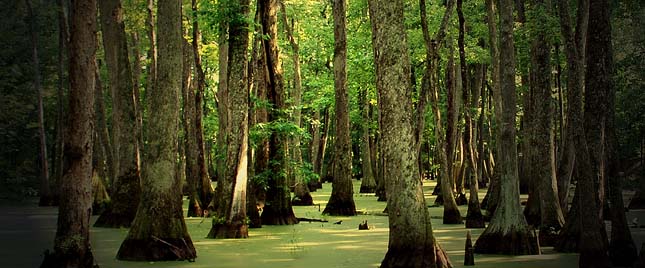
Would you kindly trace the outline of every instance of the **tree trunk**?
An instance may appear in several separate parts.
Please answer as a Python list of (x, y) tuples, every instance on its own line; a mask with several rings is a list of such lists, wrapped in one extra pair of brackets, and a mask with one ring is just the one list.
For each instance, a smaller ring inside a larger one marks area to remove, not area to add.
[(187, 215), (189, 217), (200, 217), (204, 216), (204, 211), (209, 203), (203, 203), (200, 197), (201, 179), (199, 175), (199, 167), (197, 163), (198, 153), (197, 143), (195, 133), (195, 114), (198, 109), (195, 102), (196, 94), (191, 74), (192, 70), (194, 55), (191, 46), (186, 39), (182, 39), (182, 50), (183, 54), (182, 75), (183, 123), (184, 136), (183, 145), (180, 140), (180, 146), (184, 146), (185, 156), (185, 174), (189, 201)]
[(502, 103), (502, 124), (498, 125), (501, 151), (501, 184), (500, 201), (490, 223), (478, 239), (475, 245), (475, 253), (522, 255), (540, 254), (540, 250), (534, 233), (530, 231), (521, 210), (519, 199), (519, 185), (517, 159), (517, 148), (515, 140), (516, 95), (515, 86), (515, 48), (513, 38), (513, 5), (511, 0), (502, 0), (500, 4), (501, 8), (499, 13), (501, 34), (500, 47), (500, 55), (506, 55), (500, 59), (500, 80)]
[(387, 252), (381, 264), (382, 268), (399, 267), (451, 267), (450, 261), (433, 236), (430, 218), (423, 195), (422, 184), (419, 176), (418, 153), (410, 150), (415, 144), (410, 85), (410, 66), (405, 35), (403, 1), (397, 0), (392, 1), (375, 0), (368, 2), (373, 35), (372, 39), (375, 59), (380, 110), (382, 114), (381, 128), (385, 163), (384, 174), (388, 196), (390, 238)]
[(137, 134), (137, 141), (139, 145), (139, 150), (141, 150), (141, 147), (144, 143), (144, 139), (142, 134), (143, 124), (143, 109), (140, 92), (141, 64), (141, 57), (139, 51), (139, 35), (135, 32), (131, 32), (131, 38), (132, 42), (131, 46), (133, 61), (132, 69), (133, 89), (135, 108)]
[(120, 0), (106, 0), (99, 2), (100, 18), (104, 48), (113, 103), (112, 112), (112, 127), (114, 158), (118, 160), (117, 176), (113, 181), (111, 195), (112, 199), (110, 205), (95, 222), (94, 226), (112, 228), (129, 227), (134, 219), (141, 196), (138, 139), (136, 123), (136, 104), (134, 100), (132, 74), (129, 61), (125, 27)]
[(370, 132), (369, 127), (370, 123), (369, 108), (369, 100), (367, 88), (361, 87), (359, 90), (359, 106), (362, 119), (360, 144), (361, 166), (363, 176), (361, 182), (360, 193), (374, 193), (376, 189), (376, 182), (373, 170), (370, 145)]
[(637, 258), (637, 251), (626, 220), (622, 189), (622, 177), (618, 174), (619, 166), (619, 156), (617, 150), (618, 143), (615, 131), (615, 88), (612, 78), (614, 74), (613, 51), (611, 34), (610, 5), (608, 0), (590, 0), (589, 7), (589, 14), (588, 31), (586, 43), (586, 57), (585, 108), (584, 118), (586, 139), (594, 156), (592, 165), (596, 166), (601, 180), (608, 178), (609, 188), (611, 227), (611, 234), (609, 246), (609, 257), (614, 266), (631, 266)]
[(333, 176), (332, 193), (323, 213), (336, 216), (352, 216), (356, 215), (356, 210), (353, 198), (352, 175), (352, 159), (349, 114), (349, 109), (347, 85), (346, 60), (346, 0), (334, 0), (333, 5), (334, 29), (334, 73), (336, 133), (334, 143), (334, 167)]
[[(269, 152), (267, 161), (271, 159), (268, 163), (268, 182), (267, 199), (261, 217), (263, 225), (289, 225), (298, 223), (292, 209), (289, 189), (287, 183), (286, 171), (287, 167), (286, 150), (287, 150), (285, 134), (273, 130), (269, 140)], [(285, 119), (284, 109), (286, 108), (284, 89), (283, 74), (280, 62), (277, 40), (277, 0), (259, 1), (259, 4), (263, 34), (270, 37), (262, 40), (267, 68), (268, 71), (266, 77), (268, 96), (268, 102), (274, 106), (268, 113), (268, 122), (275, 123)]]
[(69, 106), (69, 121), (65, 142), (65, 155), (66, 163), (63, 177), (60, 183), (61, 196), (56, 235), (54, 242), (54, 251), (50, 254), (46, 253), (41, 267), (94, 267), (94, 260), (90, 245), (90, 221), (92, 200), (91, 191), (92, 160), (93, 146), (93, 123), (95, 79), (96, 29), (96, 1), (72, 1), (72, 11), (69, 50), (70, 63), (69, 68), (70, 85)]
[(203, 106), (205, 86), (205, 75), (203, 70), (201, 57), (199, 53), (200, 49), (199, 44), (201, 41), (201, 33), (199, 29), (197, 4), (196, 0), (191, 0), (191, 7), (193, 14), (193, 21), (192, 42), (193, 54), (195, 65), (195, 78), (192, 82), (196, 82), (195, 103), (194, 131), (197, 147), (197, 159), (196, 157), (199, 183), (198, 188), (198, 192), (201, 204), (208, 204), (212, 198), (213, 190), (211, 183), (209, 171), (209, 166), (206, 160), (206, 156), (207, 152), (204, 140), (204, 129), (202, 120), (204, 113)]
[(218, 209), (214, 215), (212, 227), (207, 237), (212, 238), (248, 238), (248, 226), (246, 222), (246, 195), (248, 176), (248, 116), (249, 106), (247, 52), (249, 37), (247, 30), (249, 26), (246, 19), (249, 14), (249, 0), (241, 0), (237, 2), (231, 2), (227, 8), (233, 15), (245, 18), (231, 21), (229, 27), (229, 52), (228, 65), (229, 69), (227, 82), (229, 103), (228, 138), (225, 176), (219, 179), (219, 186), (223, 195), (223, 202), (218, 205)]
[(65, 118), (65, 110), (64, 99), (66, 82), (65, 81), (65, 65), (66, 61), (65, 56), (69, 33), (68, 35), (67, 17), (65, 12), (67, 8), (62, 0), (57, 0), (59, 27), (58, 53), (57, 72), (58, 76), (57, 93), (57, 104), (56, 127), (55, 148), (52, 163), (53, 177), (50, 184), (51, 194), (53, 196), (54, 204), (57, 204), (60, 197), (59, 190), (59, 182), (62, 180), (64, 160), (63, 158), (64, 150)]
[[(253, 163), (253, 167), (255, 174), (255, 178), (249, 180), (249, 190), (246, 195), (250, 198), (247, 201), (247, 213), (250, 221), (249, 228), (260, 228), (262, 224), (259, 212), (259, 205), (265, 201), (265, 193), (263, 185), (267, 182), (264, 179), (261, 183), (259, 178), (265, 179), (265, 175), (268, 169), (269, 149), (268, 138), (262, 138), (258, 143), (257, 147), (254, 152)], [(258, 103), (267, 103), (267, 72), (266, 61), (261, 39), (256, 36), (254, 40), (253, 50), (254, 56), (253, 62), (254, 74), (254, 89)], [(255, 124), (266, 124), (268, 120), (267, 108), (263, 105), (254, 106)], [(256, 31), (262, 32), (259, 16), (260, 10), (256, 6)]]
[[(531, 137), (527, 140), (535, 153), (529, 160), (528, 165), (532, 167), (533, 175), (530, 179), (537, 191), (540, 211), (539, 238), (541, 246), (554, 246), (557, 236), (564, 223), (564, 216), (559, 202), (556, 175), (555, 156), (555, 136), (553, 124), (553, 116), (554, 112), (551, 85), (550, 45), (546, 41), (546, 32), (538, 31), (532, 44), (531, 62), (533, 66), (532, 70), (531, 89), (533, 96), (532, 107), (534, 123)], [(549, 10), (544, 1), (536, 1), (535, 9), (545, 11)], [(538, 28), (547, 27), (544, 20), (537, 20)]]
[(37, 95), (38, 119), (39, 145), (40, 150), (39, 156), (40, 176), (41, 178), (39, 196), (40, 194), (39, 206), (48, 206), (53, 204), (53, 198), (50, 185), (47, 150), (44, 121), (43, 92), (41, 82), (40, 66), (38, 52), (38, 33), (37, 18), (32, 7), (30, 0), (26, 0), (28, 12), (29, 27), (29, 31), (32, 47), (32, 51), (33, 83), (34, 89)]
[[(301, 78), (299, 46), (294, 38), (292, 26), (287, 21), (286, 9), (283, 2), (280, 0), (282, 25), (283, 24), (292, 49), (294, 70), (294, 86), (292, 94), (293, 104), (293, 122), (297, 127), (301, 127), (301, 116), (302, 86)], [(292, 201), (292, 205), (313, 205), (313, 200), (309, 191), (309, 187), (305, 181), (301, 171), (303, 163), (301, 148), (300, 137), (296, 135), (291, 141), (292, 161), (296, 163), (290, 172), (294, 182), (294, 197)]]
[[(218, 127), (216, 153), (216, 178), (218, 183), (210, 205), (208, 210), (215, 211), (219, 209), (217, 207), (223, 196), (219, 185), (222, 178), (225, 174), (226, 167), (225, 163), (227, 148), (226, 150), (228, 129), (228, 112), (229, 108), (228, 91), (228, 58), (229, 46), (227, 34), (228, 30), (228, 26), (227, 17), (220, 18), (218, 37), (218, 67), (219, 65), (218, 89), (216, 94), (218, 118)], [(225, 14), (225, 2), (218, 2), (218, 7), (220, 14)]]
[[(435, 43), (431, 42), (429, 35), (424, 33), (424, 38), (426, 49), (426, 55), (428, 64), (425, 71), (424, 76), (426, 76), (427, 86), (431, 88), (430, 93), (430, 101), (434, 113), (435, 123), (435, 136), (437, 140), (437, 146), (440, 148), (447, 148), (447, 144), (444, 140), (443, 128), (441, 122), (441, 116), (439, 108), (439, 95), (438, 91), (439, 84), (437, 75), (438, 65), (438, 45), (442, 43)], [(462, 224), (462, 218), (455, 201), (452, 189), (452, 185), (449, 173), (449, 159), (446, 150), (439, 149), (440, 167), (440, 184), (444, 208), (443, 217), (443, 224)], [(448, 1), (446, 9), (442, 21), (442, 25), (446, 25), (449, 20), (452, 9), (454, 5), (454, 1)], [(427, 33), (427, 26), (425, 0), (420, 0), (422, 26)], [(437, 35), (437, 39), (445, 37), (445, 34)], [(440, 26), (440, 29), (444, 29), (448, 26)]]
[(177, 138), (179, 111), (178, 95), (181, 86), (182, 50), (181, 15), (181, 2), (177, 0), (163, 0), (158, 2), (158, 28), (160, 32), (159, 39), (159, 49), (158, 76), (156, 90), (151, 96), (149, 104), (156, 109), (150, 113), (147, 140), (149, 144), (145, 157), (142, 180), (143, 191), (137, 214), (130, 229), (117, 254), (117, 259), (135, 261), (192, 260), (196, 257), (195, 249), (184, 222), (182, 207), (181, 182), (175, 175), (175, 168), (177, 149)]

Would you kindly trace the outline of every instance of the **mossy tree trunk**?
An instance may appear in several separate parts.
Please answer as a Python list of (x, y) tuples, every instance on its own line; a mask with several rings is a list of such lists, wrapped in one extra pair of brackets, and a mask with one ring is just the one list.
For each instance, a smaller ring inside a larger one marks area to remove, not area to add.
[(522, 255), (539, 254), (540, 252), (535, 235), (529, 228), (520, 207), (519, 196), (519, 187), (516, 138), (515, 133), (516, 102), (515, 79), (515, 48), (513, 38), (513, 4), (511, 0), (502, 0), (500, 4), (501, 8), (499, 12), (501, 34), (499, 54), (506, 55), (500, 59), (500, 68), (502, 107), (502, 124), (498, 126), (500, 134), (500, 141), (501, 189), (499, 203), (490, 223), (478, 239), (475, 245), (475, 253)]
[(53, 253), (46, 254), (41, 267), (80, 267), (87, 268), (94, 267), (94, 260), (90, 244), (90, 219), (92, 208), (91, 184), (92, 168), (94, 113), (94, 99), (97, 37), (96, 32), (96, 1), (90, 0), (84, 1), (71, 1), (71, 9), (74, 15), (70, 19), (69, 62), (69, 69), (70, 85), (68, 123), (65, 142), (65, 156), (66, 162), (62, 179), (60, 183), (61, 197), (59, 205), (59, 212)]
[(350, 216), (356, 215), (356, 210), (353, 198), (352, 175), (352, 157), (349, 120), (349, 109), (347, 85), (346, 60), (346, 0), (333, 0), (333, 6), (334, 28), (334, 75), (336, 132), (334, 143), (334, 162), (332, 192), (329, 200), (323, 212), (324, 214)]
[(179, 91), (181, 86), (182, 64), (181, 59), (182, 51), (181, 0), (163, 0), (158, 2), (159, 57), (156, 90), (150, 96), (149, 103), (151, 108), (155, 109), (149, 116), (147, 139), (149, 145), (146, 149), (142, 181), (142, 187), (143, 191), (136, 216), (130, 229), (117, 254), (117, 260), (143, 261), (190, 260), (196, 258), (196, 253), (184, 221), (182, 206), (181, 181), (175, 174), (177, 150), (177, 138), (179, 111)]
[(99, 1), (100, 19), (106, 61), (108, 69), (109, 84), (113, 102), (112, 113), (112, 128), (114, 157), (118, 163), (118, 172), (113, 181), (111, 195), (111, 204), (98, 218), (94, 226), (112, 228), (129, 227), (134, 219), (141, 194), (139, 161), (138, 132), (136, 125), (136, 105), (133, 91), (134, 89), (131, 69), (129, 59), (123, 12), (120, 0)]
[(231, 12), (232, 16), (244, 18), (231, 20), (229, 27), (228, 82), (229, 117), (227, 130), (228, 142), (227, 147), (225, 176), (219, 179), (220, 192), (223, 196), (213, 219), (212, 227), (207, 237), (212, 238), (248, 238), (248, 226), (246, 222), (246, 196), (248, 176), (248, 112), (249, 108), (248, 77), (248, 62), (247, 49), (249, 41), (249, 36), (247, 30), (249, 26), (245, 18), (249, 16), (249, 0), (241, 0), (228, 3), (227, 9)]
[(373, 35), (372, 39), (375, 59), (379, 106), (382, 114), (381, 129), (382, 134), (383, 158), (387, 159), (384, 170), (388, 195), (389, 219), (390, 232), (388, 250), (381, 264), (382, 268), (397, 267), (415, 268), (420, 267), (452, 267), (446, 255), (434, 238), (429, 213), (427, 209), (419, 176), (418, 153), (409, 149), (415, 147), (415, 143), (410, 86), (410, 63), (408, 57), (407, 44), (405, 36), (403, 2), (399, 0), (375, 0), (368, 2)]
[[(290, 192), (287, 184), (286, 169), (287, 146), (285, 134), (273, 131), (270, 136), (269, 140), (268, 167), (268, 182), (267, 199), (261, 217), (262, 223), (266, 225), (289, 225), (299, 223), (292, 210)], [(286, 120), (286, 116), (283, 111), (286, 107), (284, 88), (283, 73), (280, 62), (277, 40), (278, 36), (277, 31), (277, 0), (259, 1), (260, 14), (263, 34), (270, 37), (262, 40), (267, 69), (266, 81), (267, 85), (268, 101), (272, 106), (268, 114), (268, 122), (274, 124)]]

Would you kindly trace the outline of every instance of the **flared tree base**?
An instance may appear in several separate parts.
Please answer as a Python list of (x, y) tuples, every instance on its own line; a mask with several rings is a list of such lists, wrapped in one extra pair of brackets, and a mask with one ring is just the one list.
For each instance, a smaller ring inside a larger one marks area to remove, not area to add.
[(96, 201), (92, 203), (92, 215), (100, 215), (102, 214), (108, 209), (109, 205), (109, 201), (98, 201), (94, 200)]
[(634, 262), (638, 260), (637, 250), (635, 246), (633, 241), (620, 241), (612, 240), (609, 246), (609, 257), (611, 261), (614, 266), (623, 267), (631, 267)]
[(348, 199), (335, 198), (332, 196), (323, 211), (323, 213), (332, 216), (355, 216), (356, 214), (355, 204), (352, 198)]
[(360, 193), (375, 193), (376, 189), (376, 187), (374, 186), (367, 186), (361, 185), (359, 192)]
[(442, 194), (438, 194), (435, 199), (434, 204), (436, 206), (442, 206), (444, 202)]
[(41, 264), (40, 268), (65, 268), (69, 267), (88, 268), (97, 268), (100, 266), (94, 263), (93, 253), (89, 249), (82, 257), (77, 254), (71, 254), (67, 255), (49, 252), (47, 249), (44, 254), (44, 258)]
[(545, 226), (547, 227), (541, 227), (539, 231), (538, 237), (539, 241), (539, 245), (542, 246), (550, 247), (555, 246), (558, 241), (559, 237), (559, 228)]
[(131, 227), (132, 221), (134, 220), (135, 214), (132, 215), (120, 213), (114, 213), (111, 207), (107, 206), (109, 207), (99, 216), (97, 220), (93, 226), (101, 228), (127, 228)]
[(472, 204), (468, 209), (466, 220), (466, 225), (465, 223), (466, 228), (485, 228), (485, 225), (484, 218), (479, 207), (473, 208), (471, 208)]
[(189, 202), (187, 214), (187, 217), (204, 217), (204, 209), (203, 211), (200, 204), (201, 203), (194, 200), (196, 199), (191, 198)]
[(302, 196), (294, 196), (294, 198), (292, 200), (292, 205), (295, 206), (310, 206), (314, 204), (311, 196), (310, 193), (307, 193)]
[(629, 209), (645, 209), (645, 194), (640, 191), (638, 191), (634, 196), (630, 202), (628, 208)]
[(475, 253), (484, 254), (520, 255), (535, 255), (540, 254), (540, 250), (538, 246), (538, 242), (533, 232), (527, 229), (521, 230), (514, 228), (504, 234), (501, 229), (500, 229), (487, 232), (488, 229), (480, 235), (475, 244)]
[(226, 223), (222, 224), (217, 224), (213, 225), (206, 238), (225, 239), (231, 239), (248, 238), (248, 225), (244, 224), (229, 224)]
[(271, 207), (267, 204), (264, 208), (261, 217), (262, 224), (267, 225), (291, 225), (299, 223), (298, 219), (295, 216), (291, 208), (279, 208), (281, 209)]
[(447, 268), (451, 268), (452, 266), (445, 251), (437, 244), (435, 244), (433, 249), (435, 254), (424, 254), (425, 250), (422, 248), (389, 248), (381, 264), (380, 268), (423, 268), (428, 267)]
[(196, 257), (196, 252), (192, 242), (189, 237), (179, 239), (175, 238), (155, 237), (154, 236), (146, 239), (136, 239), (126, 238), (121, 245), (117, 254), (117, 259), (129, 261), (179, 261), (186, 260), (193, 261)]
[(465, 194), (463, 193), (459, 193), (456, 197), (455, 201), (458, 206), (467, 205), (468, 203), (468, 201)]
[(314, 192), (318, 190), (318, 189), (322, 189), (322, 184), (321, 182), (316, 180), (317, 181), (312, 180), (310, 181), (309, 181), (307, 185), (309, 189), (310, 192)]
[(448, 209), (444, 208), (443, 219), (443, 224), (463, 224), (463, 220), (458, 209)]

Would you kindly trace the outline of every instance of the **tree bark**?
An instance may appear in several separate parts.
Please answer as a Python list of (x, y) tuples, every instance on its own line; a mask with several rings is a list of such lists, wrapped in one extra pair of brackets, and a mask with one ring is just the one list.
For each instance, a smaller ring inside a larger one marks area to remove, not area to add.
[(229, 103), (228, 138), (225, 176), (219, 179), (219, 186), (223, 195), (223, 202), (219, 204), (218, 209), (214, 215), (212, 227), (207, 237), (212, 238), (248, 238), (248, 226), (246, 222), (246, 196), (248, 176), (248, 117), (249, 105), (247, 53), (249, 38), (247, 30), (249, 26), (246, 19), (249, 14), (249, 0), (241, 0), (237, 2), (231, 2), (227, 8), (233, 15), (244, 18), (231, 21), (229, 27), (229, 52), (228, 65), (229, 69), (227, 82)]
[(54, 251), (50, 254), (46, 254), (40, 267), (94, 267), (94, 260), (90, 245), (90, 221), (92, 200), (91, 191), (92, 160), (93, 148), (93, 123), (95, 79), (96, 31), (96, 1), (71, 1), (72, 12), (69, 51), (70, 63), (69, 68), (70, 85), (69, 106), (69, 127), (65, 136), (65, 157), (66, 161), (60, 187), (61, 195), (56, 235), (54, 242)]
[(611, 233), (609, 248), (609, 257), (614, 266), (631, 266), (637, 258), (637, 251), (626, 220), (622, 189), (622, 177), (618, 174), (619, 166), (619, 156), (617, 150), (618, 143), (615, 131), (615, 98), (616, 90), (613, 82), (614, 70), (610, 15), (611, 9), (608, 0), (590, 0), (588, 30), (586, 44), (586, 53), (585, 109), (584, 119), (586, 139), (592, 153), (592, 165), (596, 167), (600, 180), (608, 179), (610, 205)]
[(332, 193), (323, 213), (336, 216), (352, 216), (356, 215), (356, 210), (353, 198), (352, 175), (352, 159), (349, 114), (349, 109), (347, 85), (346, 60), (346, 0), (334, 0), (333, 5), (334, 29), (334, 74), (336, 133), (334, 143), (334, 167), (333, 174)]
[(193, 30), (192, 32), (193, 38), (192, 42), (193, 54), (195, 65), (195, 78), (193, 82), (196, 82), (195, 103), (194, 134), (197, 146), (197, 161), (199, 181), (198, 192), (201, 204), (208, 204), (212, 198), (213, 190), (211, 183), (209, 171), (209, 166), (206, 160), (206, 156), (207, 152), (204, 140), (204, 129), (202, 120), (204, 113), (203, 107), (204, 103), (204, 93), (206, 84), (205, 80), (205, 76), (202, 65), (202, 61), (200, 52), (201, 33), (199, 28), (197, 2), (196, 0), (191, 0), (191, 6), (193, 14)]
[(502, 112), (501, 125), (498, 125), (501, 151), (501, 189), (499, 203), (490, 223), (478, 239), (475, 245), (475, 253), (522, 255), (540, 254), (540, 250), (534, 233), (530, 231), (520, 207), (519, 198), (519, 185), (517, 159), (517, 149), (515, 139), (516, 100), (515, 81), (515, 48), (513, 38), (513, 5), (511, 0), (502, 0), (500, 4), (501, 8), (499, 12), (501, 36), (499, 53), (506, 56), (500, 58), (500, 80), (502, 103)]
[(377, 85), (382, 121), (383, 156), (385, 160), (384, 176), (388, 193), (389, 223), (390, 233), (388, 249), (380, 267), (451, 267), (450, 261), (433, 236), (430, 218), (423, 195), (422, 184), (419, 178), (418, 152), (408, 150), (415, 145), (410, 85), (410, 70), (404, 24), (403, 1), (397, 0), (391, 1), (373, 0), (368, 2), (373, 35), (372, 39), (375, 58)]
[(112, 228), (129, 227), (134, 219), (141, 196), (138, 139), (136, 123), (136, 104), (134, 100), (132, 74), (130, 66), (123, 14), (120, 0), (101, 0), (99, 4), (101, 27), (109, 80), (113, 103), (112, 112), (112, 127), (114, 158), (118, 160), (116, 177), (113, 181), (111, 195), (112, 199), (110, 205), (95, 222), (94, 226)]
[(159, 39), (159, 50), (158, 75), (155, 93), (151, 94), (150, 107), (154, 107), (155, 111), (150, 113), (147, 140), (149, 144), (145, 157), (142, 181), (143, 191), (137, 214), (130, 229), (117, 254), (117, 259), (135, 261), (191, 260), (196, 257), (196, 252), (185, 225), (182, 208), (181, 182), (175, 175), (175, 167), (177, 151), (177, 136), (179, 112), (178, 94), (181, 86), (182, 50), (181, 11), (181, 0), (161, 0), (158, 4), (158, 28), (160, 32)]
[[(285, 135), (276, 131), (272, 131), (269, 141), (269, 148), (268, 159), (272, 159), (268, 163), (268, 182), (267, 199), (261, 217), (263, 225), (289, 225), (299, 223), (292, 210), (290, 192), (287, 184), (286, 169), (286, 152), (287, 148)], [(267, 0), (258, 3), (260, 9), (262, 29), (263, 34), (270, 37), (262, 40), (263, 44), (265, 59), (267, 67), (267, 74), (266, 78), (269, 103), (273, 106), (268, 114), (268, 122), (276, 123), (287, 118), (283, 111), (286, 107), (284, 90), (283, 73), (280, 62), (277, 40), (277, 0)]]
[(199, 175), (199, 167), (197, 163), (198, 153), (197, 143), (195, 133), (195, 114), (198, 109), (195, 102), (196, 96), (196, 92), (192, 78), (192, 68), (194, 61), (192, 47), (187, 40), (182, 38), (183, 43), (182, 50), (183, 55), (182, 66), (182, 89), (183, 111), (183, 126), (184, 134), (183, 145), (180, 140), (180, 146), (184, 146), (185, 156), (185, 174), (189, 201), (187, 215), (189, 217), (202, 217), (208, 203), (203, 203), (200, 197), (201, 179)]

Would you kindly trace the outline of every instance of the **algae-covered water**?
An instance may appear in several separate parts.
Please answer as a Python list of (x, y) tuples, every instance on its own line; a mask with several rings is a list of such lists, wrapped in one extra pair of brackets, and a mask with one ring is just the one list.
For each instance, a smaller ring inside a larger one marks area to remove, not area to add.
[[(387, 250), (388, 238), (387, 216), (382, 213), (386, 203), (377, 201), (373, 194), (358, 194), (360, 181), (354, 181), (356, 207), (360, 215), (352, 217), (333, 217), (320, 215), (331, 193), (331, 184), (324, 184), (323, 189), (311, 194), (315, 203), (321, 206), (293, 207), (297, 217), (325, 219), (330, 222), (305, 222), (290, 226), (265, 226), (259, 229), (250, 229), (248, 239), (225, 240), (205, 239), (212, 223), (209, 219), (187, 218), (186, 222), (198, 255), (196, 262), (127, 262), (115, 260), (115, 256), (121, 242), (127, 233), (127, 229), (91, 228), (91, 237), (94, 256), (100, 267), (131, 268), (137, 267), (244, 268), (248, 267), (279, 268), (322, 267), (326, 268), (345, 267), (378, 267)], [(19, 205), (0, 205), (0, 267), (38, 267), (42, 260), (43, 250), (52, 248), (56, 228), (57, 208), (38, 208), (35, 201)], [(534, 256), (475, 255), (476, 267), (524, 268), (577, 267), (577, 254), (557, 254), (550, 248), (543, 248), (543, 254)], [(447, 251), (454, 267), (463, 267), (464, 248), (467, 229), (462, 225), (441, 225), (442, 208), (430, 208), (434, 233), (438, 241)], [(632, 229), (637, 247), (645, 240), (645, 233), (639, 229)], [(645, 222), (645, 212), (629, 211), (628, 220), (640, 217), (640, 222)], [(424, 185), (428, 204), (432, 204), (434, 197), (429, 195), (434, 182), (428, 182)], [(358, 230), (358, 224), (366, 220), (370, 230)], [(472, 229), (474, 240), (484, 229)], [(462, 217), (466, 215), (467, 206), (461, 206)], [(333, 224), (341, 220), (341, 224)]]

